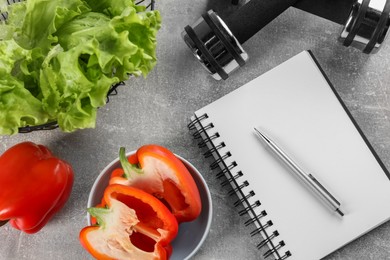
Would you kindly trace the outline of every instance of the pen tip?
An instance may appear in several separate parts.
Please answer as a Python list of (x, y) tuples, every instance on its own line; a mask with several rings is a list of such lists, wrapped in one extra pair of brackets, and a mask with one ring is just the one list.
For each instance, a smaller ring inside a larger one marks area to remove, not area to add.
[(270, 141), (270, 140), (266, 135), (261, 132), (256, 128), (254, 128), (254, 129), (256, 133), (261, 139), (267, 143), (271, 142)]
[(256, 133), (257, 134), (262, 136), (263, 134), (255, 127), (254, 126), (254, 130)]

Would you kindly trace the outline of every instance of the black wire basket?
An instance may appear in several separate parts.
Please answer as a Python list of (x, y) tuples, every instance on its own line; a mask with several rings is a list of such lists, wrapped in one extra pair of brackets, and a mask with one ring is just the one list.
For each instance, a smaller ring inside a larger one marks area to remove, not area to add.
[[(44, 124), (38, 125), (27, 126), (21, 127), (18, 130), (19, 133), (27, 133), (35, 131), (46, 130), (51, 130), (55, 129), (59, 127), (57, 121), (53, 121)], [(119, 83), (112, 85), (109, 90), (107, 94), (107, 99), (106, 103), (108, 103), (111, 96), (117, 95), (118, 91), (117, 90), (118, 87), (126, 84), (123, 82), (119, 82)], [(147, 10), (154, 10), (155, 8), (155, 0), (141, 0), (137, 2), (134, 3), (137, 5), (141, 5), (145, 6)], [(0, 12), (0, 22), (2, 21), (6, 21), (8, 17), (8, 13), (6, 12)], [(6, 3), (8, 5), (25, 1), (26, 0), (7, 0)]]

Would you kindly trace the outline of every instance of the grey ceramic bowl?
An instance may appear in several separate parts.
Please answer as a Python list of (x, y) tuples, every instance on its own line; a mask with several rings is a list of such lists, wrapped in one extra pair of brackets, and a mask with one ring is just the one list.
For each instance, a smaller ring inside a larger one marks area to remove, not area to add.
[[(190, 172), (196, 183), (200, 193), (202, 204), (202, 210), (200, 216), (195, 220), (191, 222), (180, 223), (178, 235), (172, 243), (173, 249), (173, 253), (169, 260), (186, 260), (195, 255), (207, 237), (212, 221), (212, 204), (210, 192), (204, 179), (198, 170), (189, 162), (185, 159), (177, 155), (176, 155), (184, 164)], [(92, 207), (100, 203), (105, 189), (107, 186), (112, 171), (120, 166), (119, 157), (104, 168), (103, 170), (96, 179), (92, 187), (88, 201), (88, 207)], [(88, 213), (88, 225), (91, 225), (91, 217)], [(128, 156), (136, 152), (133, 151), (126, 154)]]

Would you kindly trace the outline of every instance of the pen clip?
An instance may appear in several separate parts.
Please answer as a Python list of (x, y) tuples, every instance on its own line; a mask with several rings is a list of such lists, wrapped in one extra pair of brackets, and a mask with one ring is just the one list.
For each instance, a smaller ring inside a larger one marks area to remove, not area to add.
[(324, 192), (339, 206), (341, 205), (339, 201), (330, 193), (329, 192), (321, 183), (317, 181), (317, 180), (312, 174), (308, 174), (309, 178), (319, 187), (320, 187), (323, 192)]

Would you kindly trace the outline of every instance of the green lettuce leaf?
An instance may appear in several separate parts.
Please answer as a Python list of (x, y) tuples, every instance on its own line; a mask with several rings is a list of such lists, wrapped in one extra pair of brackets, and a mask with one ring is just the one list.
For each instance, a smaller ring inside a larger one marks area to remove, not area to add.
[(146, 76), (156, 64), (156, 35), (161, 23), (161, 19), (158, 11), (146, 11), (144, 7), (136, 6), (132, 0), (105, 1), (91, 0), (29, 0), (6, 7), (9, 17), (5, 23), (0, 24), (0, 134), (16, 134), (19, 128), (28, 125), (37, 125), (53, 121), (57, 121), (61, 129), (66, 132), (95, 126), (97, 109), (105, 105), (108, 91), (112, 85), (128, 79), (129, 75)]
[(14, 134), (18, 132), (18, 127), (29, 125), (36, 125), (48, 122), (49, 118), (48, 114), (44, 111), (41, 103), (39, 99), (40, 94), (37, 85), (37, 81), (39, 66), (39, 60), (42, 56), (39, 53), (21, 48), (14, 40), (9, 40), (5, 41), (0, 41), (0, 125), (0, 134)]

